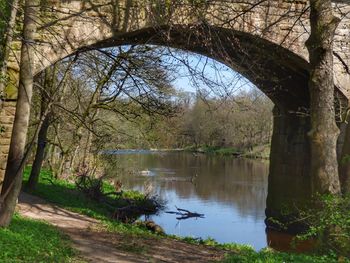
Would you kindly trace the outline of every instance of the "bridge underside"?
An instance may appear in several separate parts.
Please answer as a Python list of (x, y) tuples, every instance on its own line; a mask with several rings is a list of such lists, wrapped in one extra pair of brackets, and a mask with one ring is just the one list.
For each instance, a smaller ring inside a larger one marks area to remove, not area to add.
[(149, 28), (121, 35), (104, 40), (82, 50), (98, 48), (102, 48), (118, 46), (128, 44), (146, 44), (166, 46), (197, 53), (214, 59), (225, 64), (248, 79), (268, 96), (278, 107), (288, 111), (303, 112), (307, 111), (309, 102), (308, 83), (308, 62), (286, 49), (273, 43), (246, 33), (203, 25), (197, 26), (194, 25), (186, 27), (181, 26), (169, 28)]

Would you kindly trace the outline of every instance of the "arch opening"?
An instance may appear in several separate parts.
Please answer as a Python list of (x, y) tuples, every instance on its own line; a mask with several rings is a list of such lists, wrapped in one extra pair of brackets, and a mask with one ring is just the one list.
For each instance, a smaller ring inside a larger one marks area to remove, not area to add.
[[(245, 77), (266, 94), (282, 111), (306, 112), (309, 106), (308, 81), (308, 62), (289, 50), (259, 37), (247, 33), (210, 26), (202, 26), (191, 25), (189, 26), (177, 26), (156, 28), (152, 27), (106, 38), (85, 46), (80, 46), (73, 51), (74, 53), (99, 48), (104, 48), (116, 46), (144, 44), (166, 46), (196, 53), (209, 57), (222, 63), (236, 71)], [(53, 53), (51, 62), (46, 62), (39, 66), (39, 71), (48, 64), (58, 60), (67, 55), (65, 52), (58, 51)]]

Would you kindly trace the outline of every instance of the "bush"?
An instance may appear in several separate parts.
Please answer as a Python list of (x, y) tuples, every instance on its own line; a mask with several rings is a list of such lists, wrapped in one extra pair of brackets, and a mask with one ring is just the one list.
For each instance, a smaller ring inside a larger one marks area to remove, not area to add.
[(318, 242), (318, 248), (321, 250), (331, 250), (340, 256), (350, 257), (350, 196), (345, 197), (328, 195), (326, 196), (319, 197), (315, 203), (315, 207), (301, 212), (301, 216), (309, 227), (308, 232), (298, 237), (302, 239), (313, 238), (317, 238)]

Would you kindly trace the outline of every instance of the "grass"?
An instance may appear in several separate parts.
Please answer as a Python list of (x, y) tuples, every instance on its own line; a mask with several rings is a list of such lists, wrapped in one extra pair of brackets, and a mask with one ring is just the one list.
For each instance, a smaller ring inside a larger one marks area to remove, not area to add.
[[(148, 235), (156, 236), (144, 227), (130, 224), (124, 224), (111, 219), (112, 212), (110, 207), (107, 205), (90, 199), (80, 192), (75, 189), (75, 184), (60, 179), (56, 180), (51, 178), (51, 172), (46, 170), (42, 170), (38, 184), (35, 190), (31, 193), (59, 206), (68, 210), (82, 214), (100, 220), (103, 225), (105, 226), (108, 231), (134, 235)], [(124, 205), (125, 198), (142, 201), (144, 199), (144, 195), (136, 191), (124, 191), (121, 197), (120, 206)], [(26, 183), (30, 173), (30, 168), (25, 169), (23, 182)], [(105, 192), (109, 192), (113, 191), (113, 187), (105, 183), (103, 186)]]
[(350, 262), (349, 260), (343, 259), (343, 261), (339, 261), (335, 255), (326, 255), (322, 256), (301, 254), (286, 253), (276, 252), (269, 249), (265, 249), (259, 252), (255, 252), (254, 250), (250, 249), (240, 249), (239, 253), (232, 254), (226, 257), (226, 259), (222, 262), (227, 263), (280, 263), (284, 262), (293, 263), (323, 263)]
[[(74, 184), (61, 180), (53, 180), (54, 185), (46, 179), (51, 178), (50, 172), (44, 170), (41, 174), (41, 177), (37, 189), (32, 193), (42, 198), (68, 210), (72, 211), (92, 217), (101, 221), (107, 231), (118, 233), (125, 236), (125, 238), (132, 237), (140, 237), (137, 246), (142, 252), (144, 250), (142, 242), (143, 238), (171, 238), (186, 241), (184, 242), (195, 244), (202, 244), (227, 250), (228, 254), (224, 262), (250, 262), (255, 263), (265, 262), (274, 263), (287, 262), (324, 263), (338, 262), (336, 256), (331, 253), (327, 255), (313, 255), (286, 253), (277, 252), (270, 249), (266, 249), (259, 252), (254, 251), (252, 247), (246, 245), (228, 244), (218, 244), (214, 239), (200, 240), (188, 237), (184, 238), (173, 236), (162, 236), (152, 233), (141, 226), (130, 224), (124, 224), (110, 219), (110, 210), (102, 204), (87, 198), (75, 190)], [(124, 193), (130, 198), (143, 198), (142, 194), (133, 191)], [(127, 246), (123, 245), (122, 249), (129, 251), (133, 251), (135, 246)], [(28, 178), (29, 168), (25, 170), (24, 183)], [(111, 190), (109, 185), (103, 186), (107, 191)], [(350, 262), (345, 259), (341, 262)]]
[(36, 221), (24, 218), (18, 215), (15, 215), (9, 228), (4, 229), (0, 229), (0, 262), (60, 262), (75, 262), (75, 251), (70, 246), (70, 241), (53, 226), (40, 221)]
[(192, 238), (183, 238), (183, 240), (189, 243), (196, 244), (203, 244), (209, 246), (211, 246), (228, 251), (226, 258), (221, 262), (226, 263), (334, 263), (339, 262), (350, 263), (350, 260), (345, 258), (338, 258), (335, 253), (330, 252), (326, 255), (309, 254), (305, 254), (289, 253), (279, 252), (269, 248), (266, 248), (262, 250), (257, 252), (249, 245), (244, 245), (236, 244), (232, 243), (220, 244), (213, 239), (209, 238), (205, 240), (196, 240)]

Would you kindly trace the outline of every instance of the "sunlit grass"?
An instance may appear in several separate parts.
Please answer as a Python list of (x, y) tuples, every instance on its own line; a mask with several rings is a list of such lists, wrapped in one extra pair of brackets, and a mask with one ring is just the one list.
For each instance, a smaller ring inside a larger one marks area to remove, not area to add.
[(57, 229), (55, 227), (43, 222), (31, 220), (17, 215), (15, 215), (9, 228), (1, 229), (0, 227), (0, 262), (70, 262), (74, 261), (75, 254), (74, 250), (70, 247), (70, 241)]
[[(82, 193), (77, 190), (76, 189), (74, 184), (61, 179), (53, 179), (51, 176), (51, 172), (46, 170), (42, 170), (38, 184), (35, 190), (31, 193), (63, 208), (75, 212), (100, 220), (103, 225), (105, 226), (108, 231), (123, 233), (137, 235), (147, 235), (156, 236), (144, 227), (131, 224), (125, 224), (112, 219), (113, 209), (106, 204), (89, 199)], [(144, 197), (142, 193), (135, 191), (124, 191), (121, 197), (120, 206), (126, 205), (124, 198), (132, 199), (141, 201)], [(31, 168), (26, 168), (24, 175), (24, 184), (27, 182)], [(104, 191), (109, 192), (113, 191), (113, 187), (107, 184), (103, 184)]]

